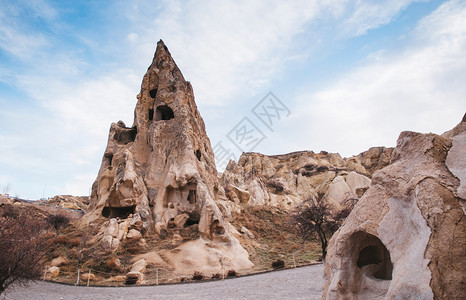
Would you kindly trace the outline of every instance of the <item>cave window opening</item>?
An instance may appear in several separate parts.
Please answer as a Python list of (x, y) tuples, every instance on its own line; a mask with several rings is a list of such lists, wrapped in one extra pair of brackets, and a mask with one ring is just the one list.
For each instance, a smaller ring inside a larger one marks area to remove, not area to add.
[(199, 149), (197, 150), (196, 150), (195, 154), (198, 160), (201, 161), (201, 153)]
[(370, 245), (363, 248), (359, 253), (357, 262), (357, 266), (361, 268), (368, 265), (377, 265), (377, 267), (372, 275), (376, 278), (386, 280), (391, 280), (392, 278), (393, 265), (390, 259), (390, 254), (386, 248), (378, 238), (375, 245)]
[(190, 190), (188, 195), (187, 199), (190, 204), (195, 204), (196, 202), (196, 191), (194, 190)]
[(210, 229), (210, 236), (216, 236), (223, 235), (225, 232), (224, 228), (221, 226), (219, 221), (218, 220), (214, 220), (211, 224)]
[(134, 206), (118, 207), (104, 207), (102, 211), (102, 216), (106, 217), (107, 218), (117, 218), (124, 219), (128, 218), (129, 215), (134, 214), (136, 205), (132, 205)]
[(185, 228), (196, 224), (199, 224), (200, 218), (200, 213), (197, 211), (192, 211), (194, 212), (189, 213), (189, 217), (186, 222), (184, 226)]
[(127, 144), (135, 141), (137, 133), (137, 127), (135, 126), (132, 128), (125, 128), (120, 131), (115, 133), (114, 138), (117, 142), (123, 144)]
[(172, 109), (169, 106), (165, 105), (161, 105), (156, 108), (155, 116), (155, 120), (157, 121), (164, 120), (169, 120), (174, 118), (174, 114)]
[(156, 88), (151, 90), (150, 91), (149, 93), (151, 98), (155, 98), (157, 93), (157, 89)]
[(154, 117), (154, 109), (149, 109), (148, 118), (149, 116), (149, 121), (152, 121)]
[(108, 153), (103, 156), (107, 159), (107, 165), (110, 166), (111, 166), (113, 158), (113, 154), (112, 153)]

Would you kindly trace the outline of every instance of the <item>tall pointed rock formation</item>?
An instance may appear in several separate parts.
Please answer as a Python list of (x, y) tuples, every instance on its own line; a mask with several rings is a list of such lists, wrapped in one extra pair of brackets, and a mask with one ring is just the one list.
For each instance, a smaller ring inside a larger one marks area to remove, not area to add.
[[(230, 232), (231, 225), (225, 221), (215, 201), (219, 189), (213, 151), (205, 130), (205, 125), (197, 109), (191, 84), (186, 81), (163, 42), (159, 40), (153, 60), (144, 76), (135, 111), (135, 119), (132, 127), (126, 127), (122, 120), (111, 125), (107, 146), (97, 178), (93, 185), (89, 212), (84, 219), (88, 223), (108, 219), (108, 228), (127, 228), (139, 231), (145, 236), (149, 235), (164, 236), (168, 228), (176, 226), (197, 225), (201, 239), (182, 245), (177, 253), (187, 259), (190, 253), (213, 253), (208, 243), (217, 243), (215, 252), (217, 256), (237, 269), (246, 268), (251, 266), (247, 253)], [(102, 243), (113, 250), (117, 249), (124, 236), (109, 229), (103, 234)], [(175, 255), (171, 258), (180, 269), (206, 264), (202, 261), (196, 262), (196, 258), (185, 266), (178, 264)], [(212, 263), (212, 269), (220, 267), (219, 263)]]

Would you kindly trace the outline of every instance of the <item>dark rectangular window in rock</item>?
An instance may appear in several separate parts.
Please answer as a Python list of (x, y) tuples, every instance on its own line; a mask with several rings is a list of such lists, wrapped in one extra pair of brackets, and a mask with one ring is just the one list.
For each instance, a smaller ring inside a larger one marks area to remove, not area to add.
[(196, 190), (189, 190), (188, 198), (187, 199), (190, 204), (195, 204), (196, 202)]

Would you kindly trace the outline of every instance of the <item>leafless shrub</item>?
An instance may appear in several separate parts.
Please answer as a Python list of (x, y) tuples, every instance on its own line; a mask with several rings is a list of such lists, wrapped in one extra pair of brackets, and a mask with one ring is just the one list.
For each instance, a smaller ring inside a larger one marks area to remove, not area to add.
[(201, 272), (195, 271), (197, 272), (194, 272), (192, 279), (195, 280), (201, 280), (205, 277), (204, 276)]
[(70, 223), (70, 219), (67, 217), (63, 215), (51, 215), (47, 217), (46, 221), (52, 225), (56, 230), (58, 230), (63, 227), (64, 227)]
[(327, 202), (323, 194), (319, 194), (316, 200), (311, 198), (306, 200), (291, 213), (291, 222), (296, 228), (299, 234), (303, 240), (309, 240), (317, 236), (321, 242), (322, 254), (324, 260), (327, 252), (328, 241), (333, 234), (342, 224), (345, 218), (348, 216), (357, 200), (352, 198), (345, 201), (345, 206), (341, 209), (337, 209)]
[(28, 281), (36, 279), (40, 277), (43, 271), (43, 258), (51, 250), (51, 242), (50, 225), (42, 219), (35, 218), (29, 214), (29, 210), (23, 210), (14, 217), (10, 215), (0, 217), (0, 294), (4, 292), (9, 286), (27, 284)]
[(282, 260), (279, 259), (273, 262), (272, 263), (272, 268), (276, 269), (280, 269), (285, 267), (285, 262)]

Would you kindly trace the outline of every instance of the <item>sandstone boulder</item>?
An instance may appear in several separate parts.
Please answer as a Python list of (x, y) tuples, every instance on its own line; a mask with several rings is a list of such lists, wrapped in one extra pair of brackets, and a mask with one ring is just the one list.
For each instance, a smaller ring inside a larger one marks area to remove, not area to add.
[(60, 268), (56, 266), (53, 266), (49, 268), (46, 273), (51, 277), (58, 277), (58, 276), (60, 272)]
[(243, 226), (242, 226), (240, 230), (240, 232), (247, 236), (249, 238), (254, 239), (255, 237), (255, 236), (250, 230)]
[(58, 266), (66, 264), (68, 263), (68, 259), (64, 258), (66, 257), (60, 256), (58, 257), (53, 259), (50, 263), (51, 267), (52, 266), (60, 267)]
[(10, 198), (6, 197), (2, 195), (0, 195), (0, 205), (6, 204), (10, 205), (14, 204), (14, 200)]
[(175, 226), (179, 228), (183, 228), (184, 227), (186, 223), (189, 218), (189, 215), (187, 214), (179, 214), (181, 215), (177, 215), (174, 219), (174, 222)]
[(466, 147), (460, 146), (464, 141), (463, 133), (459, 133), (451, 139), (432, 134), (423, 134), (411, 132), (402, 132), (398, 140), (397, 145), (392, 154), (391, 164), (375, 173), (372, 179), (372, 185), (361, 198), (343, 225), (334, 235), (329, 244), (325, 268), (326, 281), (322, 299), (466, 299), (466, 282), (463, 277), (466, 266), (466, 222), (464, 206), (465, 201), (461, 196), (461, 182), (455, 176), (461, 178), (464, 168), (460, 167), (466, 156)]
[(126, 237), (129, 240), (138, 240), (142, 239), (142, 235), (141, 232), (138, 231), (134, 229), (131, 229), (128, 233)]
[(85, 281), (90, 280), (95, 280), (95, 275), (92, 273), (84, 273), (81, 275), (81, 279)]
[(127, 273), (126, 278), (126, 283), (129, 284), (139, 284), (143, 282), (144, 280), (144, 272), (146, 268), (147, 264), (147, 262), (145, 259), (141, 259), (137, 261), (131, 266), (130, 272)]

